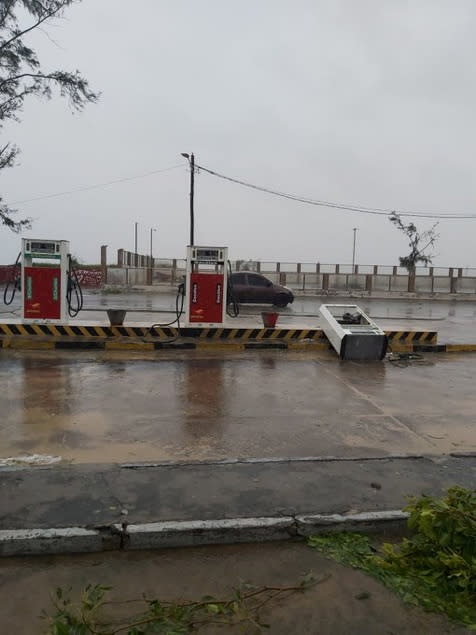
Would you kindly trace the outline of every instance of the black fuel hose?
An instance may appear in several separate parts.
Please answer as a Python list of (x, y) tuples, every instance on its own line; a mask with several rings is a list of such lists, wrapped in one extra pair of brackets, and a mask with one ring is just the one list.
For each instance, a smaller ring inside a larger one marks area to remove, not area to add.
[(84, 301), (83, 294), (76, 270), (72, 265), (71, 256), (69, 256), (69, 263), (67, 279), (67, 292), (66, 297), (69, 317), (75, 318), (83, 308)]
[[(185, 291), (183, 283), (179, 285), (178, 290), (175, 301), (175, 312), (176, 316), (175, 319), (168, 323), (158, 323), (151, 325), (147, 332), (152, 335), (152, 331), (156, 328), (165, 328), (177, 324), (176, 329), (177, 333), (174, 337), (162, 343), (168, 344), (174, 342), (179, 338), (180, 334), (180, 319), (183, 313), (184, 304), (185, 296)], [(180, 302), (180, 308), (178, 307)]]
[(234, 291), (232, 280), (232, 272), (231, 263), (228, 259), (228, 271), (227, 294), (227, 298), (226, 300), (227, 304), (226, 311), (229, 317), (234, 318), (238, 317), (240, 313), (240, 308), (235, 296)]
[[(19, 287), (19, 283), (20, 277), (18, 271), (18, 266), (21, 255), (21, 251), (17, 257), (17, 258), (13, 267), (12, 274), (7, 282), (5, 287), (3, 296), (4, 304), (8, 306), (12, 303), (15, 296), (16, 292)], [(9, 290), (12, 285), (13, 287), (11, 291)], [(10, 292), (10, 298), (8, 296)]]

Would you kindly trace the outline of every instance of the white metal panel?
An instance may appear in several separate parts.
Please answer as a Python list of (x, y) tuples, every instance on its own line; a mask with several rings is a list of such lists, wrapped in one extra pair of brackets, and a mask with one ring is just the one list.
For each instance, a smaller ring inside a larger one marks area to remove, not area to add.
[(342, 359), (381, 359), (385, 353), (387, 345), (387, 339), (383, 330), (374, 322), (357, 305), (343, 304), (324, 304), (319, 309), (323, 330), (335, 350)]

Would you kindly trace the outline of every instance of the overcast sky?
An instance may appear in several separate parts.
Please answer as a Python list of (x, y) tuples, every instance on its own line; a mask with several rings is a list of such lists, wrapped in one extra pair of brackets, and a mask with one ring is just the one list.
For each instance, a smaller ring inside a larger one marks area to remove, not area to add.
[[(112, 262), (119, 247), (134, 249), (134, 222), (139, 222), (139, 251), (148, 253), (150, 228), (155, 226), (154, 253), (155, 257), (183, 257), (189, 236), (188, 203), (189, 174), (180, 152), (195, 152), (197, 162), (232, 177), (308, 197), (387, 208), (476, 213), (476, 181), (473, 177), (476, 149), (476, 3), (472, 0), (227, 0), (134, 0), (85, 0), (71, 8), (48, 32), (56, 45), (42, 32), (31, 36), (46, 69), (79, 69), (102, 94), (101, 101), (72, 116), (65, 100), (29, 101), (20, 124), (10, 123), (2, 132), (2, 142), (13, 141), (23, 149), (18, 166), (0, 174), (0, 192), (10, 203), (179, 165), (183, 167), (156, 175), (84, 192), (17, 205), (21, 214), (35, 218), (30, 237), (70, 239), (72, 252), (86, 262), (98, 262), (100, 244), (108, 244)], [(240, 187), (203, 173), (196, 176), (196, 244), (229, 245), (231, 258), (332, 263), (352, 261), (352, 227), (358, 227), (356, 261), (364, 264), (398, 264), (398, 255), (407, 255), (406, 241), (387, 219), (295, 203)], [(474, 243), (475, 220), (441, 222), (435, 265), (476, 266)], [(0, 227), (0, 263), (13, 261), (19, 249), (20, 237)], [(421, 220), (422, 229), (433, 221)]]

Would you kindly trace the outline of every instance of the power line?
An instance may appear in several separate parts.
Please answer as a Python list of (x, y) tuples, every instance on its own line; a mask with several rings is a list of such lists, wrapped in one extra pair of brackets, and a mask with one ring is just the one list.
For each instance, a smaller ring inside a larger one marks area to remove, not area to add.
[[(219, 173), (196, 163), (196, 168), (215, 177), (258, 191), (305, 204), (371, 215), (386, 216), (395, 213), (401, 216), (420, 218), (456, 220), (471, 219), (476, 219), (476, 214), (441, 212), (419, 212), (412, 210), (399, 210), (388, 208), (369, 207), (357, 204), (348, 204), (330, 201), (320, 200), (283, 192), (248, 182)], [(69, 190), (16, 201), (11, 204), (16, 205), (39, 201), (73, 194), (149, 177), (183, 167), (183, 163), (165, 168), (156, 170), (141, 174), (77, 188)]]
[(173, 170), (179, 168), (184, 168), (183, 164), (179, 164), (169, 167), (129, 177), (126, 177), (106, 182), (72, 189), (67, 191), (60, 192), (17, 201), (16, 201), (11, 204), (15, 205), (38, 201), (58, 197), (95, 189), (129, 181), (140, 179)]
[(476, 214), (462, 214), (446, 212), (431, 213), (392, 209), (388, 208), (375, 208), (354, 204), (347, 204), (314, 199), (309, 198), (282, 192), (247, 182), (242, 180), (227, 176), (200, 165), (196, 164), (197, 168), (211, 175), (230, 182), (252, 189), (283, 198), (306, 204), (366, 214), (384, 216), (388, 216), (393, 213), (403, 216), (422, 218), (441, 219), (476, 219)]

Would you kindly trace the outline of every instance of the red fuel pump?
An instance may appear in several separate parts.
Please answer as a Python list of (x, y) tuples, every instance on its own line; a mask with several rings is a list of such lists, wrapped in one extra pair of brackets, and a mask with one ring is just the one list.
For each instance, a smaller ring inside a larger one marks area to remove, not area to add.
[(224, 247), (206, 247), (188, 246), (187, 251), (186, 276), (185, 285), (186, 292), (185, 309), (185, 322), (187, 326), (222, 326), (225, 322), (227, 302), (227, 275), (228, 249)]
[(24, 322), (47, 321), (67, 322), (67, 298), (69, 254), (69, 241), (39, 240), (23, 238), (22, 242), (21, 263), (22, 317)]

